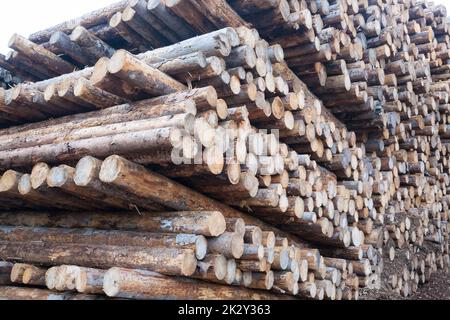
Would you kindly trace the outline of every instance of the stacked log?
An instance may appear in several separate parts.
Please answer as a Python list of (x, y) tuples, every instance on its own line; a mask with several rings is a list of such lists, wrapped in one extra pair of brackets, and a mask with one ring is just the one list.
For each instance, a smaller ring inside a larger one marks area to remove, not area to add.
[[(70, 184), (71, 194), (79, 196), (79, 200), (89, 200), (82, 196), (90, 193), (92, 198), (102, 199), (107, 190), (114, 195), (116, 201), (122, 198), (124, 202), (134, 197), (137, 202), (133, 209), (139, 211), (134, 214), (93, 214), (67, 213), (53, 214), (26, 212), (14, 212), (2, 214), (0, 218), (3, 228), (1, 234), (3, 246), (1, 252), (2, 258), (9, 261), (17, 259), (48, 266), (56, 264), (74, 264), (90, 268), (120, 267), (152, 270), (170, 275), (182, 275), (215, 283), (241, 286), (262, 290), (271, 290), (274, 286), (282, 293), (299, 294), (298, 282), (307, 280), (308, 262), (300, 256), (290, 256), (288, 248), (288, 238), (277, 230), (224, 205), (117, 156), (113, 156), (101, 163), (101, 168), (95, 172), (87, 170), (86, 161), (93, 158), (86, 158), (80, 161), (72, 183), (55, 183), (61, 175), (60, 169), (68, 166), (60, 166), (47, 171), (47, 185), (68, 192)], [(140, 203), (149, 202), (148, 198), (155, 202), (179, 210), (221, 209), (227, 217), (226, 221), (219, 212), (201, 212), (145, 213), (139, 210)], [(144, 179), (143, 189), (134, 189), (140, 177)], [(301, 296), (311, 297), (314, 290), (302, 291)], [(167, 259), (163, 265), (152, 259), (164, 259), (165, 254)], [(126, 259), (120, 266), (120, 251)], [(93, 254), (86, 256), (79, 253), (87, 250)], [(147, 232), (168, 232), (173, 234), (155, 234)], [(277, 238), (282, 240), (283, 246), (277, 246)], [(190, 256), (181, 255), (183, 251), (192, 252)], [(66, 253), (62, 256), (57, 254), (61, 249)], [(178, 267), (174, 266), (177, 259), (181, 259)], [(110, 228), (126, 229), (116, 232)], [(83, 178), (91, 178), (87, 184)], [(147, 254), (149, 261), (142, 260)], [(131, 257), (135, 251), (136, 261)], [(179, 196), (173, 201), (174, 193)], [(105, 231), (89, 229), (94, 227)], [(37, 164), (35, 171), (42, 166)], [(161, 192), (155, 189), (161, 186)], [(304, 254), (310, 251), (304, 248)], [(71, 288), (63, 287), (63, 291)], [(120, 172), (115, 170), (120, 167)]]
[[(436, 130), (432, 128), (440, 117), (424, 110), (423, 103), (432, 105), (431, 109), (436, 110), (436, 96), (446, 104), (445, 94), (438, 93), (428, 98), (430, 82), (430, 67), (444, 72), (445, 68), (441, 68), (442, 58), (446, 59), (447, 44), (446, 39), (447, 25), (443, 18), (447, 14), (443, 6), (431, 7), (425, 3), (381, 3), (356, 5), (342, 2), (317, 4), (316, 2), (302, 3), (291, 1), (244, 2), (230, 1), (235, 10), (254, 25), (263, 36), (273, 44), (281, 44), (284, 48), (287, 63), (324, 102), (327, 107), (350, 128), (358, 133), (358, 141), (370, 152), (378, 155), (370, 161), (376, 166), (376, 199), (373, 220), (363, 216), (362, 226), (367, 230), (375, 229), (368, 242), (379, 247), (385, 218), (384, 212), (391, 212), (387, 217), (392, 220), (392, 213), (403, 216), (410, 206), (405, 210), (403, 201), (394, 201), (394, 196), (402, 200), (401, 193), (406, 194), (407, 188), (400, 188), (399, 183), (409, 187), (412, 182), (401, 182), (403, 176), (413, 174), (418, 181), (422, 180), (414, 202), (422, 202), (422, 189), (427, 189), (427, 197), (434, 197), (429, 194), (431, 185), (424, 184), (425, 179), (418, 176), (425, 164), (419, 164), (417, 168), (407, 168), (410, 160), (398, 161), (406, 151), (410, 153), (410, 143), (416, 144), (416, 140), (422, 136), (422, 148), (427, 141), (440, 148)], [(446, 218), (438, 218), (438, 230), (443, 228), (445, 232), (437, 232), (432, 228), (433, 237), (447, 247)], [(415, 125), (417, 118), (431, 119), (426, 130), (424, 124)], [(435, 33), (441, 34), (442, 45), (432, 38)], [(339, 98), (327, 96), (331, 92), (338, 92)], [(444, 187), (448, 179), (445, 174), (441, 179)], [(445, 79), (441, 76), (435, 76), (432, 80)], [(413, 42), (413, 49), (404, 49)], [(422, 149), (413, 148), (418, 153), (423, 153)], [(416, 106), (422, 101), (421, 110)], [(433, 208), (432, 211), (447, 211)], [(388, 184), (380, 179), (387, 179)], [(445, 248), (442, 253), (447, 256)], [(413, 200), (406, 198), (409, 203)], [(435, 203), (429, 200), (424, 202)]]
[[(0, 144), (2, 176), (0, 182), (0, 256), (9, 261), (31, 264), (30, 270), (44, 270), (63, 282), (59, 290), (126, 298), (162, 298), (174, 286), (180, 286), (173, 298), (206, 298), (223, 291), (217, 298), (280, 298), (264, 291), (306, 299), (358, 299), (361, 288), (375, 289), (386, 283), (403, 296), (411, 294), (439, 268), (448, 268), (448, 178), (447, 113), (449, 81), (446, 75), (449, 45), (445, 8), (420, 2), (271, 1), (175, 0), (155, 1), (136, 0), (122, 2), (25, 38), (16, 35), (10, 40), (11, 52), (0, 65), (25, 79), (40, 80), (0, 91)], [(198, 217), (213, 212), (223, 217), (223, 230), (211, 232)], [(401, 275), (382, 272), (398, 259), (406, 265)], [(31, 296), (35, 293), (7, 287), (11, 297)], [(77, 276), (96, 285), (84, 290), (76, 288)], [(18, 283), (27, 265), (17, 265), (13, 271), (19, 274)], [(37, 285), (58, 290), (41, 277)], [(151, 292), (143, 284), (155, 285), (162, 288)], [(190, 240), (180, 246), (179, 237)], [(120, 210), (127, 220), (115, 215)], [(93, 252), (89, 257), (79, 252)]]
[[(446, 120), (441, 121), (448, 97), (445, 92), (447, 78), (441, 75), (448, 60), (448, 28), (445, 7), (431, 5), (424, 2), (401, 1), (397, 3), (385, 2), (364, 3), (333, 1), (300, 3), (299, 7), (294, 6), (292, 1), (268, 2), (268, 7), (260, 6), (256, 1), (244, 3), (230, 1), (238, 13), (251, 20), (264, 37), (283, 46), (287, 63), (337, 117), (358, 134), (358, 142), (364, 143), (367, 151), (377, 155), (381, 160), (376, 169), (388, 183), (375, 182), (377, 216), (374, 226), (385, 224), (383, 244), (379, 239), (383, 230), (377, 230), (378, 237), (372, 237), (365, 243), (380, 246), (384, 244), (387, 257), (395, 258), (395, 248), (410, 251), (410, 259), (417, 257), (417, 251), (425, 250), (424, 242), (436, 242), (442, 245), (436, 252), (439, 261), (448, 256), (447, 203), (440, 205), (445, 196), (448, 183), (448, 172), (440, 163), (440, 159), (446, 159), (447, 150), (443, 151), (442, 141)], [(371, 228), (373, 223), (364, 219), (364, 227)], [(266, 20), (260, 19), (262, 15), (278, 17)], [(401, 291), (408, 295), (408, 288)], [(434, 164), (427, 164), (429, 158)]]
[[(215, 82), (208, 77), (207, 83), (215, 83), (217, 95), (229, 108), (228, 113), (216, 108), (217, 115), (223, 114), (224, 123), (217, 126), (217, 120), (213, 120), (217, 129), (201, 118), (195, 120), (196, 128), (187, 128), (185, 120), (181, 129), (188, 132), (194, 132), (205, 148), (206, 163), (210, 172), (199, 169), (198, 178), (192, 180), (192, 173), (188, 172), (189, 182), (203, 181), (202, 175), (210, 178), (210, 173), (220, 174), (223, 170), (223, 161), (220, 154), (228, 150), (227, 144), (235, 147), (230, 156), (244, 165), (245, 173), (239, 168), (239, 164), (232, 160), (227, 171), (229, 181), (221, 179), (226, 184), (240, 184), (245, 192), (234, 192), (234, 186), (210, 188), (207, 183), (198, 183), (196, 187), (212, 196), (221, 197), (224, 191), (234, 196), (226, 202), (233, 206), (250, 208), (260, 217), (272, 223), (275, 214), (286, 213), (286, 222), (276, 223), (279, 227), (313, 242), (346, 247), (351, 244), (358, 246), (362, 240), (362, 233), (356, 225), (350, 232), (346, 217), (334, 214), (335, 203), (342, 214), (350, 207), (352, 217), (356, 214), (355, 200), (358, 196), (349, 191), (344, 185), (337, 188), (337, 177), (326, 169), (317, 166), (317, 162), (344, 177), (359, 176), (357, 169), (358, 160), (349, 150), (347, 139), (348, 134), (343, 125), (324, 109), (298, 78), (280, 62), (283, 56), (280, 48), (252, 49), (251, 45), (243, 45), (229, 49), (226, 36), (230, 37), (228, 42), (251, 41), (252, 31), (241, 27), (237, 32), (232, 29), (226, 29), (141, 55), (137, 59), (120, 50), (107, 62), (103, 58), (94, 68), (91, 79), (92, 86), (84, 85), (85, 90), (95, 91), (95, 85), (120, 79), (144, 90), (152, 69), (141, 62), (152, 63), (155, 56), (168, 55), (167, 59), (175, 58), (171, 52), (189, 55), (194, 48), (193, 43), (207, 55), (218, 51), (224, 58), (226, 68), (239, 74), (230, 76), (230, 85), (221, 74)], [(163, 165), (162, 173), (177, 178), (184, 178), (182, 170), (166, 168), (173, 160), (173, 137), (179, 138), (183, 155), (188, 154), (193, 159), (202, 146), (194, 152), (189, 148), (196, 145), (194, 139), (182, 135), (176, 127), (175, 131), (166, 130), (168, 152), (159, 159), (145, 155), (141, 150), (164, 149), (160, 136), (165, 131), (155, 130), (157, 140), (136, 140), (136, 134), (130, 135), (134, 141), (126, 139), (123, 134), (114, 139), (119, 132), (115, 125), (109, 127), (115, 136), (102, 139), (82, 139), (86, 136), (91, 137), (96, 128), (80, 129), (86, 134), (78, 136), (73, 130), (82, 124), (72, 127), (66, 125), (92, 116), (92, 123), (113, 110), (129, 110), (131, 105), (123, 105), (102, 111), (44, 122), (36, 125), (19, 128), (18, 136), (38, 130), (39, 126), (45, 127), (42, 133), (53, 131), (64, 123), (64, 127), (69, 128), (70, 138), (63, 138), (64, 143), (55, 144), (55, 133), (24, 145), (23, 150), (13, 149), (10, 154), (16, 167), (28, 166), (36, 158), (45, 161), (54, 161), (56, 155), (67, 160), (78, 160), (84, 152), (100, 158), (118, 152), (139, 163)], [(147, 92), (151, 94), (172, 94), (163, 98), (153, 98), (152, 102), (186, 102), (186, 97), (194, 96), (199, 90), (205, 94), (210, 109), (214, 104), (215, 96), (211, 89), (196, 89), (178, 93), (169, 93), (173, 90), (185, 90), (176, 81), (158, 73), (165, 83), (159, 92)], [(231, 133), (233, 141), (219, 145), (212, 145), (210, 130), (217, 135), (222, 130), (238, 126), (237, 134)], [(282, 137), (286, 144), (273, 143), (274, 136), (256, 132), (252, 134), (258, 127), (282, 130)], [(239, 86), (242, 80), (249, 80), (251, 71), (258, 75), (265, 74), (265, 78), (258, 81), (265, 87), (273, 82), (275, 91), (271, 93), (271, 88), (259, 88), (252, 82)], [(122, 69), (131, 67), (146, 76), (145, 81), (136, 82)], [(307, 212), (305, 220), (304, 201), (314, 194), (316, 201), (307, 200)], [(214, 69), (217, 58), (209, 57), (209, 67)], [(262, 189), (256, 175), (264, 176), (265, 184)], [(363, 210), (365, 205), (363, 198), (359, 198), (358, 210)], [(223, 45), (214, 49), (216, 35)], [(157, 126), (167, 126), (159, 117), (155, 121)], [(332, 160), (332, 150), (324, 148), (324, 140), (337, 156)], [(311, 154), (317, 161), (311, 161), (309, 155), (299, 155), (297, 151)], [(244, 103), (252, 103), (254, 99), (254, 107), (238, 107)], [(104, 135), (107, 122), (97, 129)], [(362, 149), (356, 148), (355, 152), (362, 158), (364, 154)], [(211, 113), (206, 113), (209, 121), (218, 117)], [(5, 155), (5, 168), (13, 166)], [(103, 141), (112, 141), (114, 149), (107, 144), (98, 144)], [(292, 181), (285, 169), (286, 163), (292, 174)], [(299, 184), (304, 184), (307, 190), (297, 190)], [(12, 134), (9, 141), (16, 141), (18, 135)], [(350, 132), (350, 143), (354, 144), (354, 137)], [(335, 232), (333, 223), (342, 230)], [(12, 133), (17, 129), (13, 128), (4, 132)], [(199, 74), (200, 84), (205, 81)], [(270, 125), (271, 119), (279, 124)], [(268, 74), (266, 68), (275, 69)], [(247, 151), (246, 142), (247, 138), (250, 144)], [(263, 57), (257, 59), (257, 51)], [(164, 106), (152, 109), (168, 109)], [(150, 121), (142, 121), (147, 127)], [(47, 142), (48, 149), (41, 146)], [(274, 98), (265, 99), (266, 94)], [(131, 124), (124, 129), (131, 130)], [(67, 139), (81, 139), (73, 142)], [(103, 91), (102, 98), (108, 95)]]

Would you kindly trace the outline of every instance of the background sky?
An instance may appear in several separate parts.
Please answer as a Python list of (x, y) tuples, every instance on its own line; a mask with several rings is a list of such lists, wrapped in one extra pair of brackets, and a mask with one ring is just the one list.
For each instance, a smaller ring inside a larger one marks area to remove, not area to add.
[(7, 1), (2, 1), (2, 8), (0, 11), (0, 53), (4, 53), (8, 51), (8, 42), (11, 36), (16, 33), (26, 37), (35, 32), (77, 17), (91, 11), (113, 3), (118, 2), (118, 0), (79, 0), (75, 1), (71, 0), (11, 0)]
[[(117, 0), (79, 0), (75, 1), (71, 0), (9, 0), (2, 4), (2, 10), (0, 10), (0, 52), (5, 54), (8, 50), (7, 44), (10, 38), (14, 33), (27, 37), (32, 33), (59, 23), (79, 16), (85, 13), (112, 3), (117, 2)], [(445, 4), (449, 10), (450, 15), (450, 0), (436, 0), (435, 3)]]

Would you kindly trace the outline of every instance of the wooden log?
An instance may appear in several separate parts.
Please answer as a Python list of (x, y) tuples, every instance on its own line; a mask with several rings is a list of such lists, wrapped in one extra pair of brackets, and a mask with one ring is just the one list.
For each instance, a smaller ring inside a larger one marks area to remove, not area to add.
[[(50, 265), (55, 264), (68, 264), (98, 268), (107, 268), (116, 265), (120, 267), (148, 269), (171, 275), (183, 275), (188, 276), (194, 274), (197, 262), (194, 252), (190, 250), (184, 250), (160, 248), (150, 248), (82, 245), (72, 245), (69, 247), (65, 244), (57, 244), (53, 243), (49, 244), (39, 243), (2, 242), (0, 245), (0, 255), (2, 259), (11, 260), (26, 260), (34, 263)], [(89, 252), (88, 256), (83, 253)]]
[(210, 239), (209, 238), (207, 247), (210, 253), (223, 254), (225, 257), (239, 259), (243, 256), (244, 252), (244, 241), (242, 237), (238, 234), (227, 232), (216, 238)]
[(194, 37), (196, 33), (192, 29), (190, 25), (186, 23), (183, 19), (172, 13), (166, 7), (162, 0), (149, 0), (147, 7), (151, 14), (158, 18), (165, 23), (165, 25), (169, 28), (175, 33), (179, 35), (181, 39), (186, 39)]
[(208, 254), (203, 260), (198, 262), (197, 269), (195, 273), (192, 277), (198, 279), (213, 282), (223, 281), (227, 277), (228, 271), (227, 267), (228, 263), (227, 259), (221, 254)]
[(81, 296), (71, 293), (55, 293), (54, 291), (39, 289), (24, 288), (14, 287), (0, 287), (0, 300), (15, 300), (19, 301), (23, 300), (42, 301), (51, 301), (74, 300), (94, 300), (101, 299), (100, 297), (92, 296)]
[(15, 264), (14, 264), (11, 270), (10, 276), (12, 284), (13, 283), (23, 283), (23, 275), (26, 269), (32, 267), (32, 265), (26, 264), (21, 264), (17, 263)]
[(35, 33), (30, 36), (30, 40), (34, 42), (39, 43), (45, 42), (49, 40), (53, 33), (59, 31), (63, 32), (67, 34), (71, 32), (76, 26), (80, 25), (86, 28), (90, 28), (107, 22), (111, 16), (117, 12), (124, 10), (128, 5), (128, 1), (123, 0), (109, 6), (102, 8), (84, 15), (75, 19), (70, 20), (44, 30)]
[(12, 269), (14, 264), (7, 262), (0, 262), (0, 285), (4, 286), (6, 285), (10, 285), (11, 283), (10, 279)]
[(38, 64), (41, 64), (50, 70), (60, 75), (74, 71), (74, 66), (51, 52), (32, 42), (16, 34), (12, 36), (9, 42), (9, 47), (18, 51), (30, 58), (33, 61)]
[(151, 47), (160, 47), (168, 44), (168, 40), (158, 33), (154, 31), (151, 24), (150, 24), (138, 14), (138, 12), (129, 6), (122, 12), (122, 19), (127, 26), (145, 39), (147, 43), (149, 43)]
[(225, 220), (219, 212), (169, 212), (156, 214), (141, 212), (140, 214), (118, 213), (88, 213), (78, 212), (76, 216), (66, 213), (37, 213), (34, 217), (32, 212), (16, 213), (2, 213), (0, 220), (2, 225), (35, 227), (40, 228), (94, 228), (102, 230), (114, 230), (116, 229), (140, 232), (167, 233), (182, 233), (203, 235), (209, 237), (214, 237), (219, 236), (225, 232)]
[[(110, 231), (90, 230), (68, 229), (59, 229), (16, 227), (0, 227), (0, 239), (7, 241), (24, 242), (43, 241), (47, 243), (59, 243), (82, 244), (119, 246), (124, 243), (130, 246), (146, 247), (150, 248), (155, 247), (170, 247), (191, 250), (196, 253), (197, 258), (201, 260), (205, 257), (207, 250), (207, 240), (202, 236), (183, 234), (148, 234), (126, 231)], [(213, 251), (214, 246), (211, 246)]]
[(105, 276), (104, 285), (104, 290), (107, 295), (111, 297), (115, 297), (139, 299), (167, 299), (167, 297), (177, 300), (194, 300), (213, 299), (217, 300), (226, 299), (246, 299), (255, 300), (274, 299), (277, 295), (241, 288), (224, 286), (213, 284), (208, 284), (186, 279), (169, 277), (165, 277), (155, 273), (151, 273), (139, 270), (129, 270), (114, 268), (109, 270)]
[(207, 33), (212, 31), (216, 29), (216, 26), (206, 17), (191, 3), (187, 1), (173, 0), (162, 0), (167, 8), (176, 15), (180, 17), (184, 20), (191, 26), (199, 33)]
[(80, 271), (75, 280), (76, 290), (81, 293), (88, 294), (104, 294), (103, 289), (103, 282), (106, 271), (97, 269), (87, 268), (80, 268)]
[(129, 45), (131, 47), (137, 48), (140, 51), (144, 51), (151, 47), (144, 38), (127, 25), (123, 18), (122, 12), (118, 12), (112, 16), (109, 22), (109, 26), (118, 33), (120, 37), (124, 39)]
[[(149, 172), (144, 168), (134, 164), (119, 157), (110, 157), (103, 163), (99, 178), (104, 182), (125, 188), (136, 184), (132, 181), (140, 176), (140, 179), (144, 178), (147, 181), (141, 190), (127, 190), (131, 193), (139, 194), (141, 196), (149, 197), (157, 201), (163, 201), (168, 206), (178, 210), (183, 210), (189, 207), (203, 208), (210, 207), (222, 208), (221, 212), (226, 216), (234, 210), (222, 204), (208, 198), (185, 187), (167, 179), (157, 174)], [(173, 199), (168, 188), (174, 188), (174, 194), (178, 194), (178, 199)]]
[[(24, 148), (36, 145), (42, 145), (54, 143), (62, 140), (69, 139), (69, 135), (63, 132), (65, 127), (67, 130), (67, 121), (73, 123), (70, 130), (76, 130), (80, 133), (87, 130), (91, 127), (97, 127), (102, 131), (101, 125), (105, 126), (142, 119), (147, 119), (170, 116), (184, 113), (193, 115), (197, 113), (195, 105), (192, 100), (188, 99), (180, 103), (174, 102), (169, 102), (171, 106), (165, 104), (161, 105), (153, 105), (150, 101), (146, 100), (136, 103), (123, 105), (95, 112), (58, 119), (57, 121), (52, 120), (42, 123), (42, 126), (29, 126), (17, 127), (7, 131), (2, 131), (3, 142), (0, 148), (4, 150), (21, 147)], [(24, 142), (23, 136), (29, 136), (31, 132), (35, 133), (37, 137), (30, 137)], [(164, 126), (173, 126), (159, 119), (156, 123), (160, 122)], [(78, 135), (78, 137), (88, 138), (89, 136)], [(155, 127), (162, 127), (159, 124)], [(156, 126), (150, 126), (149, 128)]]
[[(165, 145), (169, 149), (174, 145), (178, 144), (183, 135), (179, 129), (169, 128), (162, 128), (153, 130), (108, 136), (89, 139), (85, 139), (67, 143), (61, 143), (4, 152), (4, 157), (1, 162), (0, 166), (4, 167), (21, 166), (26, 166), (32, 163), (37, 159), (48, 162), (55, 161), (56, 158), (69, 160), (78, 160), (88, 154), (101, 158), (114, 153), (125, 154), (135, 154), (144, 149), (148, 150), (155, 149), (160, 148)], [(12, 157), (16, 159), (13, 164), (11, 161)]]
[(110, 73), (143, 90), (152, 95), (166, 95), (178, 91), (182, 91), (186, 89), (186, 87), (180, 83), (161, 72), (147, 65), (141, 61), (135, 58), (130, 54), (123, 50), (120, 50), (114, 54), (110, 61), (108, 69)]
[(100, 109), (107, 108), (123, 104), (128, 102), (127, 99), (122, 98), (103, 90), (99, 89), (93, 85), (90, 81), (84, 78), (80, 78), (74, 85), (73, 92), (74, 90), (74, 96), (86, 102), (91, 105), (93, 105)]
[(202, 52), (207, 57), (214, 56), (225, 57), (231, 54), (231, 45), (235, 46), (236, 41), (239, 41), (236, 31), (230, 27), (209, 33), (183, 41), (173, 45), (146, 52), (138, 56), (139, 59), (148, 64), (158, 63), (166, 59), (183, 56), (197, 52)]
[(92, 65), (94, 62), (90, 56), (77, 44), (73, 42), (68, 35), (60, 31), (58, 31), (53, 34), (49, 40), (49, 44), (57, 48), (61, 52), (69, 56), (73, 60), (82, 66)]
[(45, 275), (47, 271), (47, 269), (34, 266), (32, 266), (25, 269), (22, 280), (23, 280), (23, 284), (27, 285), (40, 286), (45, 286)]
[(77, 26), (72, 32), (70, 36), (70, 40), (74, 42), (84, 49), (84, 51), (88, 53), (91, 59), (98, 59), (102, 57), (110, 57), (115, 53), (115, 49), (110, 46), (91, 32), (82, 26)]

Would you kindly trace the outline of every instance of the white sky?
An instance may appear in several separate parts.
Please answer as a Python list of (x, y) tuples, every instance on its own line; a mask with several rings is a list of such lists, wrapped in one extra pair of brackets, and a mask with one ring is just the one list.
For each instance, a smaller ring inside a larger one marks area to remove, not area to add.
[(7, 1), (2, 1), (2, 7), (0, 11), (0, 52), (4, 53), (9, 50), (7, 46), (10, 38), (15, 32), (26, 37), (33, 33), (64, 21), (72, 19), (90, 11), (94, 10), (119, 1), (117, 0), (79, 0), (75, 1), (71, 0), (9, 0)]
[[(10, 37), (15, 33), (21, 34), (23, 36), (27, 37), (32, 33), (59, 23), (79, 16), (90, 11), (112, 3), (117, 2), (117, 0), (79, 0), (75, 1), (71, 0), (9, 0), (4, 2), (0, 11), (0, 52), (4, 53), (8, 51), (7, 45)], [(445, 4), (449, 10), (450, 16), (450, 0), (435, 0), (435, 3)]]

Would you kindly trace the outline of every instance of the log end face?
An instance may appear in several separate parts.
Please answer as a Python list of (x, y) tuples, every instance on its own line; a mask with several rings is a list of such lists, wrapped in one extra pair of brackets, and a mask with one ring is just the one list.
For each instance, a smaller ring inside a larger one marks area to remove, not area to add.
[(23, 284), (27, 285), (28, 284), (29, 284), (32, 278), (33, 274), (33, 270), (30, 268), (29, 268), (25, 270), (23, 274), (22, 279)]
[[(274, 232), (270, 231), (265, 233), (265, 246), (270, 249), (270, 248), (274, 248), (276, 245), (276, 236)], [(264, 247), (263, 248), (264, 250)]]
[(125, 22), (130, 22), (135, 17), (136, 11), (129, 6), (122, 12), (122, 20)]
[(342, 238), (342, 242), (346, 248), (350, 246), (351, 244), (351, 235), (350, 231), (346, 230), (343, 233)]
[(240, 179), (241, 171), (241, 167), (239, 162), (234, 158), (231, 158), (227, 166), (227, 175), (229, 180), (231, 184), (236, 185), (239, 183)]
[(277, 44), (276, 44), (272, 47), (274, 54), (274, 55), (276, 62), (280, 62), (280, 63), (284, 61), (285, 57), (284, 51), (281, 45)]
[(264, 258), (265, 254), (264, 246), (263, 245), (259, 245), (258, 248), (258, 253), (257, 251), (258, 258), (261, 262)]
[(233, 259), (231, 259), (227, 261), (227, 268), (226, 273), (225, 282), (230, 285), (234, 282), (236, 278), (236, 274), (237, 266), (236, 261)]
[(251, 284), (253, 280), (253, 276), (252, 272), (244, 272), (242, 276), (242, 282), (244, 286), (245, 287), (249, 287)]
[(221, 255), (216, 255), (213, 260), (214, 271), (215, 277), (219, 280), (224, 280), (227, 275), (227, 260), (224, 256), (220, 254)]
[[(156, 8), (163, 3), (161, 3), (161, 0), (149, 0), (147, 6), (147, 10), (150, 11), (151, 11)], [(164, 1), (167, 2), (169, 1)]]
[(174, 6), (181, 2), (181, 0), (164, 0), (164, 2), (165, 6), (169, 7), (169, 8)]
[(238, 95), (241, 91), (241, 86), (240, 79), (236, 76), (232, 76), (230, 82), (230, 87), (232, 92), (236, 95)]
[(286, 270), (288, 268), (290, 260), (289, 254), (289, 250), (285, 250), (287, 249), (280, 251), (279, 263), (282, 270)]
[(14, 283), (22, 283), (23, 274), (25, 270), (25, 266), (22, 264), (14, 264), (14, 265), (11, 270), (10, 277), (11, 282)]
[(317, 287), (315, 283), (311, 283), (311, 284), (309, 288), (309, 293), (310, 297), (314, 299), (314, 298), (318, 296), (318, 294)]

